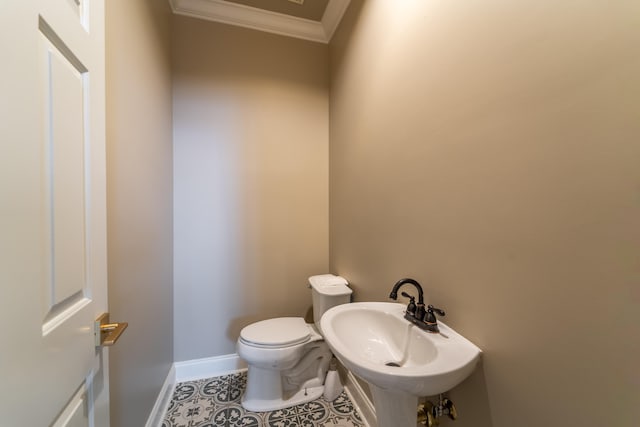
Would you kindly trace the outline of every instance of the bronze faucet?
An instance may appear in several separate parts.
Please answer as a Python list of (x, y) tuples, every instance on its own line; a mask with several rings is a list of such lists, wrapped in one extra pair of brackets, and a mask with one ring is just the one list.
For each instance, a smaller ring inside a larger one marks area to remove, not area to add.
[(416, 305), (414, 297), (404, 292), (400, 294), (410, 299), (409, 304), (405, 313), (405, 318), (420, 328), (429, 332), (435, 333), (439, 333), (436, 316), (434, 315), (444, 316), (446, 312), (431, 305), (429, 305), (425, 311), (423, 288), (416, 280), (409, 278), (405, 278), (398, 281), (393, 287), (389, 297), (394, 300), (397, 300), (397, 295), (398, 291), (403, 285), (408, 284), (415, 286), (418, 291), (418, 302)]

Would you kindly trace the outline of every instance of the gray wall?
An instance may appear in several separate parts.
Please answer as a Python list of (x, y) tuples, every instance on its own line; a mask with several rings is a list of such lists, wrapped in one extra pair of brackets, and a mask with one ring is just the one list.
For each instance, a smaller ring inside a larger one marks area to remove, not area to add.
[(638, 425), (640, 406), (638, 358), (640, 351), (640, 299), (638, 291), (640, 234), (640, 73), (640, 3), (633, 1), (604, 2), (508, 1), (461, 2), (353, 0), (346, 19), (331, 44), (330, 145), (330, 270), (351, 280), (357, 300), (385, 301), (395, 280), (409, 275), (424, 284), (427, 301), (447, 310), (446, 322), (484, 349), (484, 362), (475, 375), (450, 393), (460, 412), (457, 427), (600, 426), (632, 427)]
[(129, 327), (110, 352), (111, 426), (141, 426), (145, 423), (173, 361), (172, 282), (172, 132), (170, 58), (171, 14), (167, 1), (140, 1), (110, 0), (106, 2), (107, 124), (108, 226), (108, 254), (109, 302), (112, 320), (129, 321)]
[(211, 22), (176, 16), (174, 20), (173, 50), (175, 235), (174, 270), (175, 359), (179, 361), (234, 353), (239, 330), (250, 322), (271, 317), (304, 315), (311, 303), (307, 286), (307, 276), (327, 272), (328, 265), (328, 46)]

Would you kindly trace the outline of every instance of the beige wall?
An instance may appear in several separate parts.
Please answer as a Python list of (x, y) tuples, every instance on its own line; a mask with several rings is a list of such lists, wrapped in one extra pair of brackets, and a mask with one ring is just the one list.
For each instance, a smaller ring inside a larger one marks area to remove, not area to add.
[(173, 57), (174, 119), (175, 261), (174, 268), (175, 359), (179, 361), (234, 353), (239, 330), (250, 322), (276, 316), (302, 316), (310, 304), (310, 295), (306, 285), (308, 276), (328, 270), (328, 46), (200, 20), (176, 16), (174, 22)]
[(640, 3), (633, 1), (605, 2), (505, 1), (464, 2), (353, 0), (347, 17), (331, 44), (330, 144), (330, 270), (351, 280), (357, 300), (386, 300), (393, 281), (408, 275), (424, 284), (427, 301), (447, 310), (446, 322), (484, 349), (484, 364), (473, 377), (450, 393), (461, 414), (457, 427), (600, 426), (634, 427), (640, 418), (639, 336), (640, 307), (638, 250), (640, 246), (640, 30)]
[(111, 426), (141, 426), (145, 423), (173, 361), (172, 284), (172, 148), (170, 54), (171, 14), (167, 2), (110, 0), (106, 2), (107, 14), (107, 103), (108, 245), (109, 302), (112, 320), (129, 321), (129, 327), (120, 340), (110, 351)]

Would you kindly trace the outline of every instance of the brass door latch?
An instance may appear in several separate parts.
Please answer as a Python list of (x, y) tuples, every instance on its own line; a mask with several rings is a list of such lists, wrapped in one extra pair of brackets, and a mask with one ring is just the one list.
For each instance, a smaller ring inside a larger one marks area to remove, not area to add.
[(110, 323), (109, 317), (109, 313), (103, 313), (94, 321), (94, 329), (95, 345), (96, 347), (103, 346), (111, 346), (115, 344), (121, 335), (128, 326), (128, 322)]

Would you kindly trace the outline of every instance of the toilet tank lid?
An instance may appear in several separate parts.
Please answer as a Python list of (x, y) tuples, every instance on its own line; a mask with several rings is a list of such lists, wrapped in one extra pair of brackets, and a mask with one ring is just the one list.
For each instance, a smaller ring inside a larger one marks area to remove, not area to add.
[(309, 283), (319, 294), (336, 296), (343, 295), (348, 295), (352, 293), (352, 290), (347, 286), (348, 282), (345, 278), (331, 274), (325, 274), (321, 275), (317, 275), (309, 277)]

